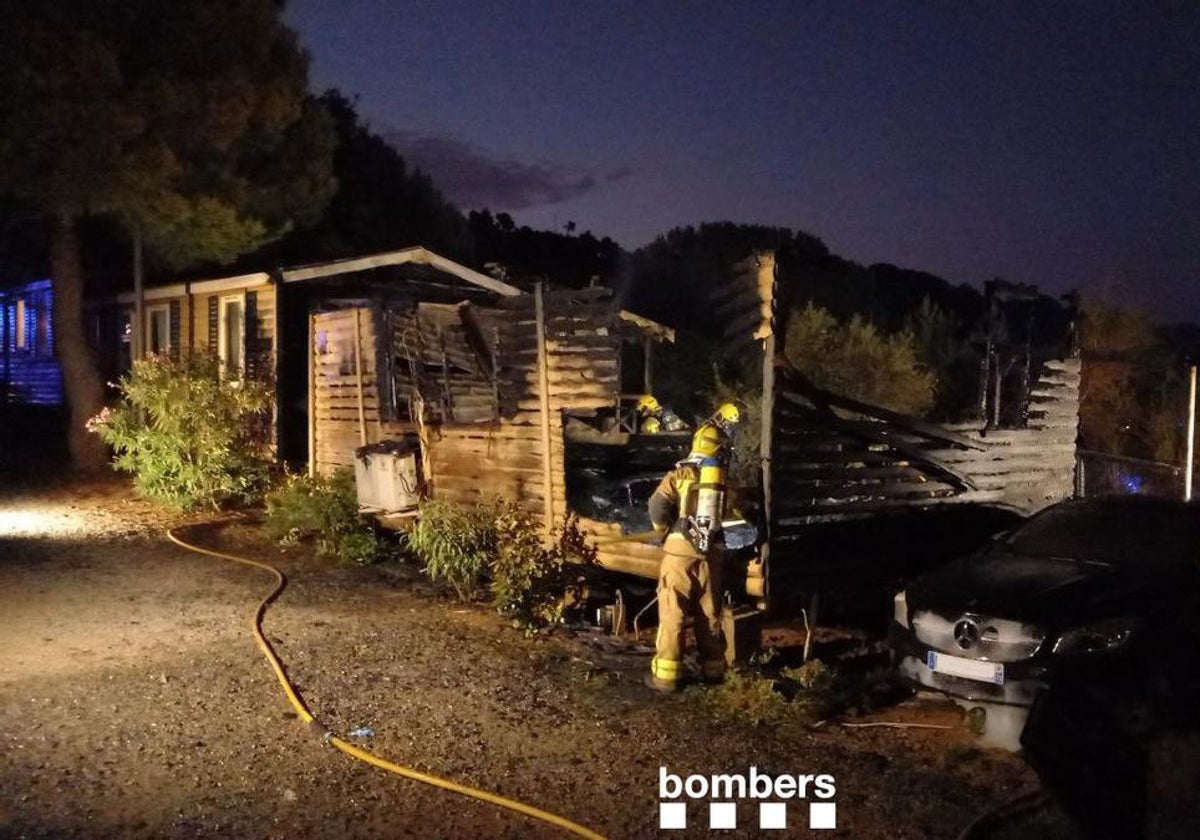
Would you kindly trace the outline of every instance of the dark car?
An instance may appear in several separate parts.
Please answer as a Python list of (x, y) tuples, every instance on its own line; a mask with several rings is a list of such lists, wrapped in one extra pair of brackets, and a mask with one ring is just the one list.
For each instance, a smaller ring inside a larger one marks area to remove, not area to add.
[(1137, 682), (1169, 692), (1194, 683), (1200, 657), (1200, 507), (1144, 497), (1111, 497), (1064, 502), (1046, 509), (978, 551), (922, 577), (895, 596), (890, 642), (899, 673), (918, 685), (964, 701), (1028, 708), (1043, 689), (1061, 679), (1077, 684)]
[(585, 517), (601, 521), (619, 523), (625, 533), (648, 531), (651, 527), (647, 502), (667, 470), (612, 477), (598, 469), (587, 468), (571, 476), (572, 480), (568, 489), (568, 496), (571, 509)]

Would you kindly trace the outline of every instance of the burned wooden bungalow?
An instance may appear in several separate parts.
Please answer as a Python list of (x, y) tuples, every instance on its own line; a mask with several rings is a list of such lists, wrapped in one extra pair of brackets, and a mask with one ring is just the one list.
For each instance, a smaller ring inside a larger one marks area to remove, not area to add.
[(519, 505), (549, 528), (573, 513), (568, 503), (568, 451), (579, 441), (624, 442), (622, 382), (637, 395), (644, 387), (644, 367), (629, 364), (632, 347), (644, 354), (646, 342), (672, 341), (672, 332), (618, 308), (607, 288), (547, 289), (539, 285), (530, 293), (480, 295), (451, 302), (417, 294), (389, 294), (342, 301), (323, 300), (310, 320), (310, 469), (323, 473), (353, 465), (357, 448), (383, 441), (408, 441), (419, 454), (426, 492), (435, 498), (469, 504), (500, 498)]

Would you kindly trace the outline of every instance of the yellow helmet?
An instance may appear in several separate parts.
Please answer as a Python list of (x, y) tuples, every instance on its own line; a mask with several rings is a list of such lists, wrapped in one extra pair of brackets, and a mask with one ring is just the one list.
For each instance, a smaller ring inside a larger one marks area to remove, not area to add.
[(662, 410), (661, 406), (655, 397), (650, 394), (646, 394), (638, 399), (635, 408), (639, 415), (646, 416), (653, 416), (659, 414)]
[(741, 413), (737, 405), (732, 402), (727, 402), (720, 405), (716, 410), (710, 421), (727, 433), (740, 422), (741, 417)]
[(727, 436), (719, 427), (712, 423), (704, 423), (694, 434), (688, 460), (701, 459), (715, 456), (722, 448), (727, 441)]

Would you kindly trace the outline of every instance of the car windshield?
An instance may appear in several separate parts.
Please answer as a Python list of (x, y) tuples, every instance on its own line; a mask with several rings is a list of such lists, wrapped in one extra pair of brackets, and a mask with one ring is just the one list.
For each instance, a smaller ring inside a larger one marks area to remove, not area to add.
[(1049, 510), (1033, 518), (1013, 533), (1004, 543), (1010, 551), (1023, 555), (1060, 557), (1115, 566), (1142, 565), (1170, 565), (1193, 562), (1200, 557), (1200, 519), (1181, 508), (1114, 504), (1091, 507), (1066, 505)]

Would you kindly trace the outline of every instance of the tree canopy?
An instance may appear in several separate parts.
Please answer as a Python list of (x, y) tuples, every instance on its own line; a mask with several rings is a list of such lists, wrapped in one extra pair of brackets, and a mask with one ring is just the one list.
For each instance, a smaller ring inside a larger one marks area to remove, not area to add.
[(102, 465), (106, 453), (82, 426), (100, 407), (104, 391), (85, 339), (82, 321), (83, 269), (77, 225), (87, 216), (110, 217), (142, 235), (148, 247), (169, 267), (203, 260), (228, 261), (318, 214), (333, 187), (329, 164), (332, 135), (319, 107), (307, 98), (307, 57), (282, 21), (277, 0), (231, 0), (217, 4), (200, 0), (57, 0), (52, 3), (0, 0), (0, 79), (0, 196), (50, 220), (50, 266), (55, 296), (55, 331), (71, 418), (71, 452), (76, 465), (92, 468)]
[(784, 347), (788, 360), (818, 386), (827, 390), (907, 414), (924, 415), (933, 405), (937, 383), (936, 376), (919, 362), (913, 334), (906, 332), (884, 334), (857, 315), (842, 324), (826, 310), (810, 304), (789, 316)]
[(429, 176), (410, 168), (403, 156), (358, 115), (356, 101), (337, 90), (328, 90), (315, 100), (331, 118), (334, 134), (333, 171), (337, 187), (323, 213), (315, 220), (249, 256), (246, 263), (262, 263), (264, 258), (276, 264), (306, 263), (420, 245), (457, 260), (469, 260), (472, 250), (465, 217), (456, 207), (444, 199)]
[(0, 36), (0, 67), (7, 82), (0, 88), (0, 191), (56, 216), (114, 215), (143, 232), (148, 245), (173, 268), (199, 260), (226, 261), (317, 215), (333, 187), (328, 163), (333, 137), (320, 108), (306, 99), (307, 58), (271, 0), (241, 0), (220, 4), (189, 0), (162, 4), (153, 0), (61, 0), (45, 4), (3, 0), (5, 25)]

